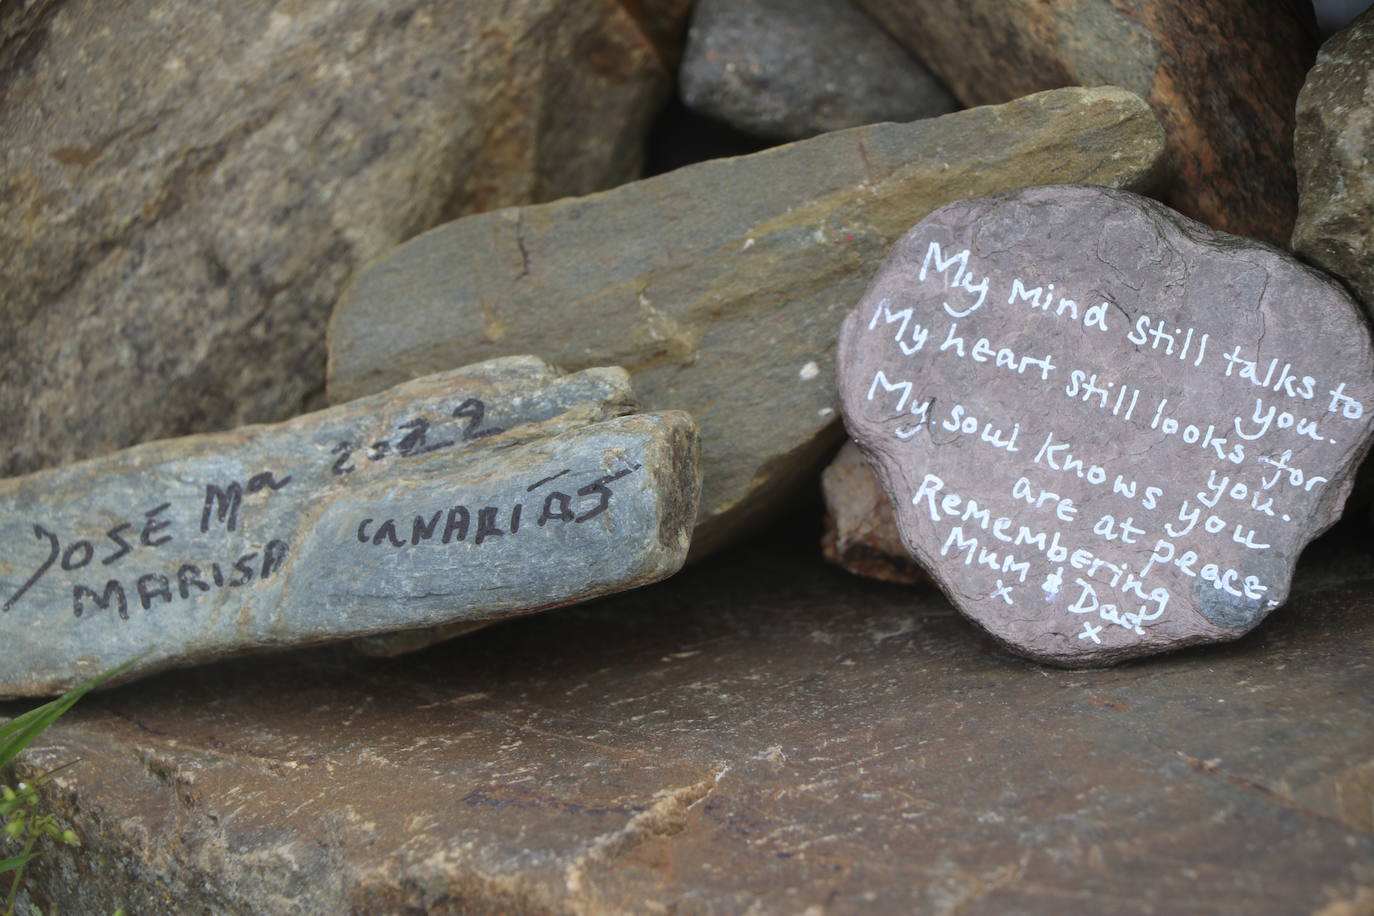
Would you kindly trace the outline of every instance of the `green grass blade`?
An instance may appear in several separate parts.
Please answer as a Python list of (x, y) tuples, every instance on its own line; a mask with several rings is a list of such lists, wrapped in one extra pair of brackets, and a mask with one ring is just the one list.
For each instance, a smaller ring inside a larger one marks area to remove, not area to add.
[(105, 672), (71, 690), (57, 699), (19, 716), (0, 726), (0, 769), (7, 765), (48, 727), (65, 713), (82, 697), (92, 689), (125, 671), (139, 659), (135, 658)]
[(31, 853), (0, 861), (0, 874), (18, 869), (25, 865), (29, 861), (35, 857), (38, 853)]

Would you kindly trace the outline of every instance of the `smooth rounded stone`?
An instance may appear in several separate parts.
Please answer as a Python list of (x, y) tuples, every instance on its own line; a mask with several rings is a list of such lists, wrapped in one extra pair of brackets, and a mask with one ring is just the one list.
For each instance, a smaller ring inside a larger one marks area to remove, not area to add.
[(1162, 198), (1177, 210), (1217, 229), (1285, 246), (1293, 229), (1297, 199), (1293, 160), (1294, 102), (1319, 42), (1309, 0), (1083, 0), (1039, 3), (1023, 0), (855, 0), (911, 51), (919, 57), (965, 106), (989, 104), (1064, 85), (1117, 85), (1144, 96), (1163, 124), (1176, 174)]
[(952, 112), (959, 107), (947, 90), (917, 61), (851, 0), (698, 0), (693, 10), (679, 81), (680, 95), (688, 108), (726, 122), (745, 133), (791, 140), (879, 121), (910, 121)]
[(1292, 250), (1345, 281), (1368, 311), (1374, 311), (1374, 167), (1374, 19), (1374, 11), (1369, 11), (1324, 44), (1298, 98), (1296, 143), (1299, 195), (1298, 219), (1292, 237)]
[(1156, 180), (1163, 147), (1161, 129), (1141, 99), (1121, 89), (1060, 89), (1009, 103), (906, 124), (883, 124), (836, 132), (744, 157), (703, 163), (587, 197), (481, 214), (439, 227), (403, 245), (362, 273), (341, 300), (330, 323), (329, 395), (334, 402), (357, 397), (427, 372), (514, 352), (534, 352), (570, 369), (599, 364), (625, 365), (646, 409), (685, 409), (702, 425), (705, 487), (693, 555), (710, 553), (786, 505), (794, 489), (808, 481), (841, 438), (832, 370), (836, 335), (844, 313), (859, 297), (891, 244), (920, 216), (949, 201), (1033, 182), (1063, 179), (1140, 188)]
[(860, 576), (900, 584), (931, 583), (930, 578), (905, 548), (898, 530), (891, 501), (879, 483), (861, 450), (852, 442), (847, 441), (821, 475), (822, 491), (826, 509), (822, 551), (827, 561)]
[[(325, 381), (323, 326), (355, 268), (439, 222), (472, 212), (590, 192), (637, 177), (650, 119), (669, 91), (669, 72), (635, 16), (615, 0), (502, 0), (297, 3), (284, 1), (50, 0), (3, 20), (18, 31), (0, 56), (0, 247), (0, 425), (7, 433), (0, 474), (17, 474), (162, 437), (281, 419), (318, 405)], [(643, 27), (658, 26), (670, 4), (654, 3)]]
[(1284, 602), (1300, 550), (1337, 519), (1374, 432), (1374, 355), (1363, 314), (1338, 284), (1271, 247), (1210, 230), (1146, 198), (1100, 187), (1050, 186), (962, 201), (935, 211), (899, 241), (841, 332), (838, 381), (846, 423), (891, 496), (904, 542), (960, 610), (1015, 652), (1066, 667), (1099, 665), (1189, 645), (1236, 639)]
[(0, 483), (0, 536), (10, 547), (0, 558), (0, 697), (56, 693), (137, 655), (130, 677), (232, 655), (392, 631), (489, 620), (545, 609), (656, 581), (678, 570), (685, 558), (700, 487), (696, 425), (683, 412), (622, 416), (634, 407), (625, 371), (617, 368), (592, 369), (566, 377), (536, 358), (498, 360), (419, 379), (378, 395), (275, 425), (145, 444), (117, 454)]

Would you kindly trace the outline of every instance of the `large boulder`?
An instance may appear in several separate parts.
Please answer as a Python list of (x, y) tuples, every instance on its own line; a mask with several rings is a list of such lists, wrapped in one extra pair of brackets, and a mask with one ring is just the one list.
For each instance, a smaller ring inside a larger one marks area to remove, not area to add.
[(1374, 311), (1374, 166), (1374, 27), (1374, 11), (1369, 11), (1324, 44), (1298, 99), (1296, 142), (1300, 204), (1291, 245), (1296, 252), (1344, 280), (1358, 296), (1367, 311)]
[(965, 105), (990, 104), (1058, 86), (1112, 84), (1131, 89), (1146, 98), (1164, 126), (1177, 175), (1165, 198), (1172, 207), (1217, 229), (1286, 246), (1297, 208), (1292, 149), (1294, 101), (1317, 48), (1312, 6), (1305, 0), (1094, 0), (1042, 2), (1035, 0), (857, 0), (931, 68)]
[(163, 436), (294, 415), (323, 389), (325, 318), (355, 267), (432, 225), (464, 213), (594, 191), (636, 176), (648, 120), (668, 89), (668, 74), (637, 20), (619, 2), (364, 0), (306, 5), (278, 0), (216, 2), (56, 0), (0, 10), (0, 323), (0, 426), (8, 432), (0, 473), (18, 473)]
[(837, 132), (740, 158), (707, 162), (589, 197), (477, 215), (437, 228), (402, 246), (361, 274), (335, 310), (330, 329), (329, 397), (344, 401), (441, 368), (510, 353), (534, 352), (568, 369), (605, 364), (626, 366), (646, 409), (685, 408), (701, 423), (705, 482), (694, 553), (708, 552), (779, 506), (839, 441), (837, 403), (832, 379), (834, 346), (841, 318), (863, 292), (890, 245), (927, 212), (951, 200), (1042, 181), (1075, 181), (1139, 188), (1155, 180), (1164, 146), (1159, 126), (1139, 97), (1118, 88), (1066, 89), (908, 124), (883, 124)]

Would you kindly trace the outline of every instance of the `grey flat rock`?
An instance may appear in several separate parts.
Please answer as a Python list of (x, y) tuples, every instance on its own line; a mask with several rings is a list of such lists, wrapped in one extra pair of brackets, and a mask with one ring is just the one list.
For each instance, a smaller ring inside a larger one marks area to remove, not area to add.
[(335, 402), (373, 392), (417, 375), (513, 352), (536, 353), (568, 369), (609, 364), (626, 366), (647, 409), (686, 409), (702, 425), (704, 487), (694, 555), (715, 549), (786, 503), (795, 486), (816, 470), (840, 436), (832, 372), (836, 335), (845, 311), (857, 301), (890, 245), (920, 216), (951, 200), (1037, 182), (1069, 180), (1140, 188), (1155, 179), (1163, 146), (1163, 132), (1143, 101), (1122, 89), (1066, 89), (908, 124), (884, 124), (833, 133), (738, 159), (707, 162), (588, 197), (487, 213), (447, 224), (405, 244), (364, 272), (341, 301), (331, 320), (329, 392)]
[(686, 107), (726, 122), (740, 130), (757, 135), (793, 140), (828, 131), (882, 121), (909, 121), (948, 113), (961, 107), (931, 73), (850, 0), (699, 0), (694, 7), (679, 77), (680, 93)]
[(1292, 571), (1303, 546), (1337, 519), (1374, 431), (1374, 354), (1362, 312), (1337, 283), (1267, 245), (1215, 232), (1143, 197), (1102, 188), (1051, 186), (962, 201), (929, 215), (900, 241), (842, 330), (838, 375), (846, 422), (892, 500), (903, 540), (958, 608), (1013, 650), (1056, 665), (1099, 665), (1188, 645), (1235, 639), (1255, 626), (1288, 595)]
[(675, 571), (685, 559), (699, 482), (695, 424), (682, 412), (621, 416), (633, 406), (623, 369), (594, 369), (564, 377), (534, 358), (511, 358), (426, 377), (379, 395), (275, 425), (148, 444), (100, 459), (0, 482), (0, 536), (9, 547), (0, 558), (0, 696), (56, 693), (128, 658), (143, 655), (130, 676), (230, 655), (384, 632), (498, 618), (548, 608), (655, 581)]

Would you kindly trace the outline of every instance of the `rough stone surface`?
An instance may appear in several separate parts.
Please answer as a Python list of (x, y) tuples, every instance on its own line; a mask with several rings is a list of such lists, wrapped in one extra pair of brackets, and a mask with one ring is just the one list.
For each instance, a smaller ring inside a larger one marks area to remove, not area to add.
[(947, 113), (960, 107), (929, 71), (849, 0), (698, 0), (693, 10), (679, 81), (681, 98), (690, 109), (720, 119), (747, 133), (782, 139), (800, 139), (828, 131), (883, 121), (909, 121)]
[(1308, 555), (1290, 603), (1245, 640), (1115, 669), (1065, 673), (1000, 654), (936, 593), (862, 581), (819, 562), (810, 525), (789, 524), (764, 543), (719, 556), (656, 587), (550, 614), (514, 620), (400, 662), (339, 660), (329, 648), (176, 672), (87, 698), (21, 760), (26, 777), (80, 757), (47, 791), (85, 845), (38, 859), (32, 881), (37, 903), (68, 913), (296, 913), (860, 913), (1060, 916), (1067, 913), (1357, 916), (1374, 900), (1374, 745), (1365, 698), (1374, 693), (1374, 542), (1353, 535), (1346, 553)]
[(312, 4), (273, 0), (227, 2), (56, 0), (0, 10), (0, 426), (7, 432), (0, 473), (17, 474), (156, 438), (288, 417), (322, 392), (325, 359), (321, 328), (353, 269), (438, 222), (480, 210), (595, 191), (636, 176), (649, 118), (668, 89), (668, 75), (635, 19), (620, 2), (357, 0)]
[(837, 373), (845, 422), (891, 497), (903, 541), (965, 613), (1016, 652), (1059, 665), (1091, 665), (1241, 636), (1284, 601), (1302, 547), (1337, 520), (1374, 433), (1374, 352), (1364, 315), (1339, 285), (1274, 248), (1210, 230), (1145, 197), (1098, 187), (1048, 185), (958, 202), (932, 213), (899, 242), (841, 331)]
[(658, 48), (665, 72), (676, 72), (680, 63), (687, 26), (693, 0), (619, 0), (620, 6), (640, 23), (641, 27)]
[(826, 511), (822, 550), (826, 560), (855, 574), (878, 580), (902, 584), (930, 583), (931, 579), (912, 557), (901, 540), (891, 502), (863, 454), (853, 442), (846, 442), (822, 474), (821, 482)]
[(1374, 312), (1374, 168), (1370, 168), (1374, 158), (1374, 11), (1369, 11), (1324, 44), (1298, 98), (1296, 148), (1300, 204), (1291, 246), (1298, 254), (1341, 278), (1351, 287), (1368, 312)]
[(602, 368), (564, 377), (534, 358), (509, 358), (421, 379), (385, 393), (280, 424), (147, 444), (100, 459), (0, 482), (0, 539), (10, 546), (0, 558), (0, 696), (56, 693), (128, 658), (143, 655), (130, 676), (228, 655), (389, 631), (492, 619), (543, 609), (655, 581), (678, 570), (686, 555), (699, 483), (694, 423), (682, 412), (623, 417), (631, 402), (624, 370)]
[(569, 369), (608, 363), (627, 367), (646, 409), (687, 409), (702, 426), (705, 484), (694, 553), (709, 551), (787, 501), (795, 486), (814, 471), (840, 438), (832, 373), (834, 340), (844, 312), (857, 301), (889, 246), (920, 216), (950, 200), (1038, 181), (1069, 180), (1136, 187), (1152, 181), (1163, 143), (1158, 126), (1139, 98), (1120, 89), (1064, 90), (905, 125), (886, 124), (838, 132), (737, 159), (707, 162), (585, 198), (468, 217), (428, 232), (363, 272), (336, 309), (330, 327), (330, 397), (338, 402), (426, 372), (513, 352), (534, 352)]
[(1174, 208), (1217, 229), (1253, 237), (1281, 246), (1288, 242), (1296, 212), (1292, 138), (1294, 102), (1318, 46), (1312, 8), (1306, 0), (1094, 0), (1044, 3), (1037, 0), (856, 0), (933, 70), (965, 106), (997, 103), (1029, 93), (1066, 85), (1118, 85), (1145, 96), (1164, 127), (1177, 174), (1164, 199)]

